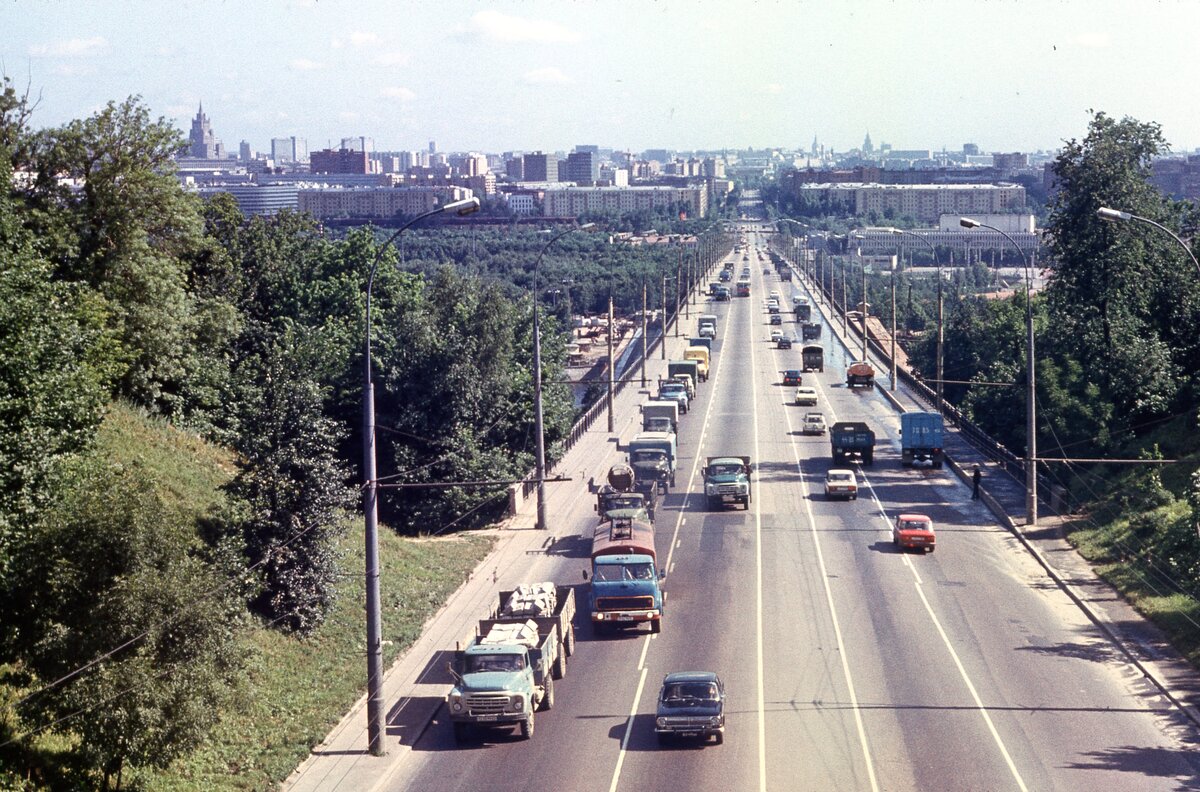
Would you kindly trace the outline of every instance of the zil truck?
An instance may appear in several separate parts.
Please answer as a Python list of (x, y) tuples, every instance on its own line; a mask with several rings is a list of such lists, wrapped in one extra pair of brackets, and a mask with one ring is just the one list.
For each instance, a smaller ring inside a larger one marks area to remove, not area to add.
[(688, 391), (694, 399), (699, 385), (706, 375), (707, 369), (702, 373), (701, 361), (692, 359), (669, 360), (667, 375), (669, 380), (685, 375), (692, 380)]
[(875, 443), (875, 434), (864, 422), (838, 422), (833, 424), (829, 431), (831, 446), (832, 459), (835, 466), (855, 456), (861, 459), (863, 465), (873, 465), (873, 454)]
[(607, 476), (607, 484), (597, 487), (593, 486), (589, 489), (597, 495), (597, 502), (594, 508), (602, 522), (626, 517), (643, 520), (654, 521), (658, 490), (657, 482), (651, 481), (636, 482), (633, 469), (628, 465), (619, 463), (610, 467)]
[(712, 314), (701, 314), (698, 319), (697, 335), (701, 337), (716, 338), (717, 334), (717, 316)]
[(661, 583), (665, 578), (665, 570), (658, 570), (653, 527), (650, 523), (622, 517), (597, 526), (594, 532), (591, 555), (592, 563), (589, 605), (594, 630), (599, 633), (622, 627), (634, 626), (646, 623), (652, 633), (660, 633), (665, 597)]
[(474, 637), (465, 648), (456, 650), (448, 669), (455, 683), (445, 698), (456, 741), (466, 740), (474, 727), (517, 727), (522, 737), (528, 739), (533, 736), (536, 711), (550, 710), (554, 704), (554, 681), (565, 676), (567, 657), (574, 652), (575, 640), (573, 622), (575, 611), (574, 591), (571, 587), (541, 583), (500, 592), (500, 605), (490, 618), (480, 621)]
[(657, 431), (676, 433), (678, 428), (679, 412), (679, 404), (673, 401), (650, 400), (642, 403), (641, 407), (642, 423), (642, 431), (646, 432)]
[(939, 469), (943, 466), (944, 456), (944, 423), (941, 414), (928, 412), (909, 412), (901, 415), (901, 426), (902, 466), (911, 466), (918, 461), (930, 461), (934, 469)]
[(701, 381), (707, 381), (710, 375), (710, 351), (708, 347), (704, 346), (689, 346), (684, 353), (684, 359), (697, 362), (698, 366), (698, 373)]
[(852, 363), (847, 367), (846, 374), (846, 388), (864, 387), (869, 388), (873, 387), (875, 373), (873, 368), (867, 361), (857, 361)]
[(751, 484), (750, 480), (751, 464), (749, 456), (722, 456), (720, 457), (708, 457), (703, 472), (705, 498), (710, 509), (719, 509), (726, 503), (730, 502), (743, 505), (748, 511), (751, 498)]
[(641, 432), (627, 445), (628, 463), (633, 470), (636, 483), (643, 484), (653, 481), (665, 494), (675, 483), (677, 450), (675, 434), (666, 432)]
[(823, 372), (824, 364), (824, 358), (823, 347), (818, 344), (807, 344), (802, 347), (801, 354), (802, 370)]

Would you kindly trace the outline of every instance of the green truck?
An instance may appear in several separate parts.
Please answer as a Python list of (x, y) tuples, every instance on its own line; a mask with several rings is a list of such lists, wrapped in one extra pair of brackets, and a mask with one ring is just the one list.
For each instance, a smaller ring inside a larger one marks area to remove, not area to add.
[(692, 384), (690, 391), (693, 395), (697, 392), (701, 379), (701, 365), (699, 361), (695, 360), (671, 360), (668, 363), (667, 375), (669, 380), (682, 375), (690, 377)]
[(855, 456), (859, 457), (864, 465), (873, 465), (873, 454), (875, 443), (875, 434), (864, 422), (836, 422), (829, 430), (831, 444), (832, 460), (835, 465)]
[(445, 698), (456, 741), (466, 740), (474, 727), (517, 727), (522, 737), (527, 739), (533, 736), (536, 711), (550, 710), (554, 704), (554, 681), (565, 676), (567, 657), (574, 652), (575, 639), (573, 624), (575, 609), (574, 588), (541, 583), (500, 592), (500, 605), (490, 618), (479, 621), (475, 636), (464, 649), (457, 649), (447, 667), (455, 683)]
[(628, 463), (634, 470), (635, 488), (640, 489), (638, 485), (655, 481), (663, 493), (668, 492), (670, 487), (675, 486), (677, 449), (675, 434), (666, 432), (641, 432), (627, 445)]
[(703, 471), (705, 498), (710, 509), (718, 509), (729, 502), (742, 504), (747, 511), (751, 500), (752, 488), (750, 480), (751, 462), (749, 456), (720, 456), (707, 458)]

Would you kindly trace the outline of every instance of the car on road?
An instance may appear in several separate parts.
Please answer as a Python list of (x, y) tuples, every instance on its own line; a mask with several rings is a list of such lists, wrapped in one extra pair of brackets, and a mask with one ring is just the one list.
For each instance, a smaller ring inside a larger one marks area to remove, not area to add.
[(776, 325), (782, 325), (782, 316), (777, 313), (772, 313), (769, 317), (769, 324), (773, 326)]
[(720, 287), (714, 292), (714, 301), (730, 301), (731, 297), (731, 291), (726, 287)]
[(772, 272), (771, 271), (770, 267), (763, 267), (763, 272), (762, 270), (763, 275), (768, 275)]
[(827, 472), (825, 484), (825, 494), (828, 499), (841, 498), (848, 500), (857, 500), (858, 488), (856, 477), (852, 470), (844, 469), (832, 469)]
[(783, 386), (798, 386), (802, 384), (802, 372), (798, 369), (783, 370)]
[(667, 674), (663, 680), (658, 700), (655, 722), (655, 731), (659, 744), (665, 744), (673, 738), (692, 738), (707, 742), (711, 736), (718, 745), (723, 743), (725, 728), (725, 691), (722, 681), (715, 672), (676, 672)]
[(827, 426), (823, 414), (819, 412), (809, 412), (805, 414), (801, 427), (802, 434), (807, 435), (824, 435), (827, 430)]
[(798, 387), (795, 392), (794, 397), (794, 403), (798, 405), (815, 406), (818, 401), (818, 397), (816, 389), (811, 387)]
[(784, 335), (777, 340), (776, 344), (778, 349), (791, 349), (793, 342), (793, 340), (790, 336)]
[(770, 291), (769, 296), (777, 301), (782, 297), (778, 289), (774, 289)]
[(782, 330), (778, 328), (772, 328), (770, 332), (770, 340), (774, 343), (778, 343), (783, 336)]
[(899, 515), (893, 526), (893, 542), (898, 549), (917, 549), (927, 553), (935, 550), (936, 539), (931, 518), (926, 515), (913, 513)]

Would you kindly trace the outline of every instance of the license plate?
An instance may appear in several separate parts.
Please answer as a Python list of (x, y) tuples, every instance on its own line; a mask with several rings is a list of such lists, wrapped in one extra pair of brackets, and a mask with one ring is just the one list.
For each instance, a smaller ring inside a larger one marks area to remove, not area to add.
[(489, 714), (485, 715), (481, 715), (477, 716), (477, 720), (481, 722), (497, 721), (499, 716), (495, 714)]
[(695, 737), (699, 736), (699, 732), (691, 731), (693, 732), (679, 732), (679, 736), (684, 737)]
[(623, 614), (618, 616), (618, 621), (634, 621), (634, 616), (627, 614)]

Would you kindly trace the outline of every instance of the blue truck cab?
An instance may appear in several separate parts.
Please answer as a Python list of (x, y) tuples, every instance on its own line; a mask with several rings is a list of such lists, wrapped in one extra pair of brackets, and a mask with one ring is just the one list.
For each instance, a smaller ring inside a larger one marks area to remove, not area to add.
[(930, 461), (934, 469), (941, 469), (944, 461), (944, 423), (941, 414), (928, 412), (909, 412), (901, 415), (901, 440), (902, 452), (901, 461), (903, 466), (911, 466), (918, 461)]
[(647, 623), (652, 633), (660, 632), (665, 596), (661, 583), (666, 571), (657, 569), (653, 527), (635, 520), (618, 520), (597, 527), (593, 538), (591, 581), (589, 596), (589, 608), (594, 628), (598, 632)]

